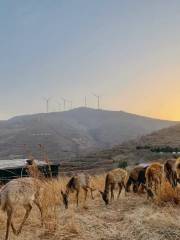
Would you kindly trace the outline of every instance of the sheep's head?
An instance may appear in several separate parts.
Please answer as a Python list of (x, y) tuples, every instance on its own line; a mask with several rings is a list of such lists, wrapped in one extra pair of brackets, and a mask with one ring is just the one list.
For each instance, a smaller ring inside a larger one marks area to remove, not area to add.
[(104, 201), (107, 206), (109, 203), (108, 194), (105, 192), (99, 191), (101, 195), (103, 200), (104, 200)]
[(68, 195), (65, 191), (65, 194), (62, 190), (61, 193), (63, 200), (64, 205), (67, 210), (68, 208), (68, 201), (69, 203), (68, 199)]
[(147, 197), (153, 199), (154, 197), (154, 195), (151, 189), (149, 188), (146, 189), (147, 193)]

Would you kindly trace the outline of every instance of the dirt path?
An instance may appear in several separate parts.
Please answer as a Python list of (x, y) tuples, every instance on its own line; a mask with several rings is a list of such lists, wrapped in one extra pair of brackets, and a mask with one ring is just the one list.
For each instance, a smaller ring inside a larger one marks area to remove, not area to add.
[[(93, 201), (89, 199), (85, 207), (80, 206), (78, 209), (72, 204), (68, 210), (59, 207), (56, 214), (58, 219), (55, 224), (53, 221), (49, 220), (45, 228), (41, 228), (40, 225), (39, 216), (36, 209), (34, 209), (23, 230), (21, 235), (18, 238), (11, 233), (11, 240), (23, 239), (24, 240), (67, 240), (71, 239), (78, 240), (88, 240), (92, 239), (103, 240), (180, 240), (180, 208), (168, 207), (164, 208), (160, 208), (151, 203), (146, 200), (145, 196), (139, 196), (131, 193), (127, 197), (123, 196), (118, 200), (115, 201), (107, 207), (104, 204), (98, 197)], [(0, 240), (3, 240), (5, 224), (5, 217), (1, 213), (0, 226)], [(18, 219), (17, 224), (20, 220), (21, 215)]]

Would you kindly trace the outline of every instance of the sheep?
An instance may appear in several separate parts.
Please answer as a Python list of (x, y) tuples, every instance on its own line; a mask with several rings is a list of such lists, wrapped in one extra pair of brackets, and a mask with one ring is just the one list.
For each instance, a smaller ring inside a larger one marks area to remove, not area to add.
[(180, 183), (180, 158), (176, 159), (175, 167), (176, 171), (177, 179), (177, 183)]
[(87, 198), (88, 189), (90, 189), (91, 194), (91, 198), (94, 199), (93, 194), (93, 190), (94, 192), (95, 188), (93, 188), (91, 183), (91, 179), (89, 175), (84, 173), (80, 173), (75, 176), (72, 177), (69, 181), (66, 186), (66, 189), (64, 193), (61, 189), (61, 194), (63, 199), (63, 203), (64, 203), (66, 209), (68, 208), (69, 200), (68, 200), (70, 192), (76, 192), (76, 198), (77, 208), (79, 204), (79, 194), (81, 189), (83, 189), (85, 193), (85, 202)]
[(174, 189), (177, 185), (177, 173), (176, 168), (177, 170), (176, 163), (179, 160), (173, 159), (168, 159), (164, 164), (164, 171), (165, 177), (169, 182)]
[[(39, 196), (41, 188), (41, 184), (42, 184), (40, 180), (29, 177), (25, 177), (27, 178), (21, 178), (13, 180), (9, 182), (0, 189), (0, 205), (1, 209), (7, 213), (7, 218), (6, 231), (5, 240), (8, 240), (9, 236), (10, 229), (10, 225), (15, 235), (19, 235), (21, 232), (23, 226), (31, 211), (33, 203), (37, 206), (40, 211), (41, 215), (41, 222), (43, 225), (43, 211), (39, 200)], [(22, 206), (25, 208), (26, 212), (22, 222), (19, 227), (17, 231), (15, 228), (12, 219), (14, 211), (17, 206)]]
[[(157, 191), (160, 186), (161, 186), (163, 176), (164, 168), (163, 170), (163, 165), (157, 162), (156, 163), (152, 163), (147, 169), (145, 174), (146, 180), (146, 190), (148, 190), (152, 192), (153, 194), (153, 188), (154, 186), (154, 191), (156, 195), (157, 193)], [(148, 191), (147, 192), (148, 194)]]
[(100, 191), (101, 196), (102, 194), (102, 198), (107, 206), (109, 203), (109, 199), (108, 194), (109, 196), (109, 191), (111, 191), (111, 200), (114, 199), (114, 191), (115, 185), (119, 184), (118, 185), (119, 189), (118, 198), (119, 198), (121, 191), (123, 187), (126, 188), (126, 184), (128, 177), (128, 172), (126, 170), (119, 168), (112, 170), (111, 171), (107, 173), (105, 180), (105, 185), (104, 192)]
[(128, 180), (126, 186), (126, 191), (129, 192), (130, 186), (133, 185), (133, 191), (136, 192), (137, 192), (137, 189), (138, 191), (140, 185), (143, 186), (145, 185), (146, 181), (145, 174), (147, 167), (139, 166), (138, 166), (134, 168), (130, 171)]

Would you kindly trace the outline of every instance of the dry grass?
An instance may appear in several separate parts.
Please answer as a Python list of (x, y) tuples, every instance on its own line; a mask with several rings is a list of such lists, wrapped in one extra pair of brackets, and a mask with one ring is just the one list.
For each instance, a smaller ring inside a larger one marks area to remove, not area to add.
[[(64, 190), (69, 178), (64, 176), (58, 179), (54, 179), (46, 180), (42, 179), (43, 183), (43, 190), (41, 193), (41, 203), (43, 207), (45, 215), (45, 225), (42, 229), (40, 226), (40, 215), (36, 207), (33, 208), (32, 212), (23, 229), (22, 233), (18, 238), (11, 233), (11, 240), (24, 240), (22, 239), (31, 240), (55, 240), (84, 239), (88, 240), (93, 239), (104, 239), (111, 240), (115, 239), (124, 240), (124, 239), (131, 240), (180, 240), (180, 217), (177, 211), (180, 211), (179, 205), (180, 189), (176, 190), (172, 189), (170, 185), (165, 183), (159, 192), (155, 203), (147, 200), (145, 194), (138, 195), (133, 193), (129, 193), (126, 198), (122, 192), (120, 199), (114, 202), (107, 207), (104, 204), (98, 191), (94, 191), (95, 200), (93, 201), (89, 197), (86, 204), (84, 204), (84, 197), (83, 190), (80, 196), (80, 204), (79, 208), (76, 208), (74, 193), (70, 195), (70, 206), (68, 210), (65, 210), (60, 193), (61, 189)], [(92, 188), (99, 190), (103, 190), (104, 184), (105, 174), (92, 176)], [(0, 240), (3, 240), (6, 217), (4, 213), (0, 211)], [(18, 209), (14, 218), (16, 227), (21, 221), (25, 210)]]
[(165, 181), (163, 181), (161, 186), (158, 192), (157, 196), (156, 201), (159, 205), (170, 204), (174, 205), (175, 203), (176, 205), (180, 204), (180, 189), (178, 188), (174, 188), (176, 189), (172, 188), (172, 187), (169, 182)]

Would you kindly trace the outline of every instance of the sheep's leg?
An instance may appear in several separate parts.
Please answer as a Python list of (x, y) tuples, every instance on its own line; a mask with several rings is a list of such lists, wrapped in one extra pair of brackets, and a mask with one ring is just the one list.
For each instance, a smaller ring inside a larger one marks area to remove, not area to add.
[(141, 193), (144, 193), (145, 189), (145, 187), (143, 183), (140, 184), (141, 189)]
[(125, 186), (125, 191), (128, 192), (130, 191), (130, 188), (132, 184), (132, 180), (129, 176), (129, 178)]
[(152, 179), (149, 175), (147, 178), (146, 176), (146, 184), (147, 188), (152, 189)]
[(137, 183), (134, 183), (133, 186), (133, 192), (136, 193), (137, 193), (138, 189)]
[(160, 177), (159, 182), (159, 190), (161, 190), (162, 184), (162, 179)]
[[(126, 185), (123, 180), (122, 184), (122, 188), (124, 188), (125, 194), (125, 196), (127, 196)], [(122, 190), (121, 189), (121, 191), (122, 191)]]
[(89, 189), (91, 194), (91, 199), (94, 200), (93, 192), (94, 190), (90, 187), (88, 187), (87, 190)]
[(111, 184), (111, 200), (114, 200), (114, 184)]
[(32, 207), (29, 203), (28, 205), (24, 206), (26, 210), (26, 212), (22, 222), (18, 230), (17, 229), (17, 234), (18, 236), (21, 232), (23, 226), (29, 215), (31, 211)]
[(6, 233), (5, 240), (8, 240), (9, 236), (9, 234), (12, 218), (12, 214), (13, 212), (11, 207), (8, 207), (7, 210), (7, 218)]
[(172, 186), (174, 189), (177, 185), (177, 174), (176, 173), (172, 173)]
[(118, 183), (119, 189), (119, 191), (117, 199), (119, 199), (122, 189), (122, 184), (120, 183)]
[(157, 195), (157, 186), (158, 184), (156, 180), (155, 179), (154, 186), (154, 187), (156, 195)]
[(40, 212), (41, 216), (41, 226), (43, 226), (44, 222), (44, 216), (42, 207), (38, 200), (35, 200), (34, 202), (38, 208)]
[(84, 188), (85, 197), (84, 201), (86, 202), (88, 191), (88, 189)]
[(90, 187), (91, 196), (92, 200), (94, 200), (93, 191), (92, 187), (91, 189)]
[(78, 189), (76, 195), (77, 206), (78, 208), (79, 200), (79, 191)]
[(13, 231), (13, 232), (16, 236), (17, 232), (14, 226), (13, 222), (11, 222), (11, 227)]

